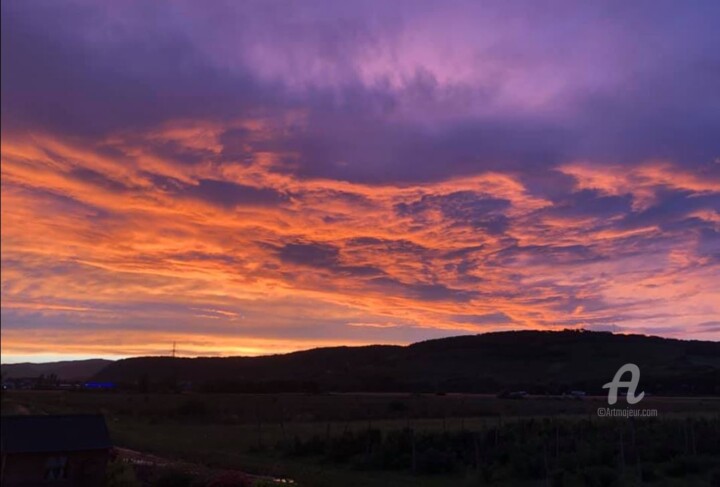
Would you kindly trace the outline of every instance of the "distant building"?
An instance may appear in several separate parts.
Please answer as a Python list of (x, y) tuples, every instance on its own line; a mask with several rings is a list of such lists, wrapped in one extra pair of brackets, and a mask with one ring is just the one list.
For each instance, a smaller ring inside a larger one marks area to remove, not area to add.
[(83, 385), (83, 388), (89, 390), (112, 390), (116, 388), (116, 384), (112, 382), (98, 382), (93, 381), (89, 382), (85, 382)]
[(95, 487), (104, 485), (111, 444), (104, 418), (100, 415), (51, 415), (46, 416), (2, 416), (1, 421), (1, 441), (2, 469), (0, 473), (0, 484), (4, 487), (27, 487), (47, 484), (60, 487)]
[(514, 391), (509, 393), (509, 398), (514, 399), (523, 399), (527, 397), (528, 393), (525, 391)]
[(37, 378), (7, 378), (2, 384), (2, 390), (8, 390), (21, 389), (26, 390), (35, 389), (37, 382)]

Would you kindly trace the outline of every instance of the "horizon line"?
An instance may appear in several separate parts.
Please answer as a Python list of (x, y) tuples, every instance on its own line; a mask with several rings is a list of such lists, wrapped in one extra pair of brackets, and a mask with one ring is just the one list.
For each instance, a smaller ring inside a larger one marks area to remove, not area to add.
[(121, 360), (137, 358), (171, 358), (184, 359), (207, 358), (254, 358), (293, 354), (323, 349), (343, 348), (385, 347), (408, 347), (416, 344), (455, 338), (507, 333), (533, 332), (544, 333), (585, 333), (606, 334), (621, 336), (638, 336), (688, 342), (695, 341), (720, 343), (720, 340), (688, 338), (667, 337), (663, 336), (631, 331), (580, 329), (567, 328), (559, 330), (516, 329), (492, 331), (470, 334), (451, 335), (412, 342), (404, 344), (384, 343), (372, 343), (357, 345), (337, 345), (312, 347), (274, 353), (246, 354), (190, 354), (186, 355), (180, 354), (154, 354), (145, 355), (141, 354), (133, 355), (109, 354), (64, 354), (60, 353), (14, 354), (10, 355), (25, 358), (46, 356), (48, 360), (35, 361), (31, 360), (6, 361), (4, 357), (6, 353), (0, 354), (0, 365), (20, 365), (29, 364), (36, 365), (60, 362), (79, 362), (93, 360), (105, 360), (114, 362)]

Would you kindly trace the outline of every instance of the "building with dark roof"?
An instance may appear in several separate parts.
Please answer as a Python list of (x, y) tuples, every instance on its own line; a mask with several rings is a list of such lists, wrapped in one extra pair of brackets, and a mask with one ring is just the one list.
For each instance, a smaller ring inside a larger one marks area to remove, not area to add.
[(2, 458), (2, 469), (0, 473), (0, 484), (4, 487), (28, 487), (42, 485), (50, 485), (60, 487), (96, 487), (104, 485), (111, 444), (105, 421), (102, 415), (48, 415), (44, 416), (2, 416), (1, 421), (0, 447)]

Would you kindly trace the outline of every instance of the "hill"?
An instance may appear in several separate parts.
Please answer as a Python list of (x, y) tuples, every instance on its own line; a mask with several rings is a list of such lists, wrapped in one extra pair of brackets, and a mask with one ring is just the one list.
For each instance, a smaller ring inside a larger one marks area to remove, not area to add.
[(101, 359), (88, 359), (90, 360), (70, 361), (63, 361), (43, 363), (32, 363), (2, 364), (1, 369), (3, 379), (16, 378), (35, 378), (43, 375), (48, 376), (55, 374), (60, 380), (73, 381), (80, 381), (92, 378), (113, 361)]
[(687, 341), (638, 335), (616, 335), (604, 332), (568, 331), (556, 332), (534, 331), (516, 331), (447, 338), (416, 343), (408, 346), (379, 346), (322, 348), (288, 354), (256, 357), (196, 358), (144, 357), (121, 360), (111, 363), (97, 374), (96, 378), (137, 387), (171, 388), (190, 383), (194, 389), (207, 391), (282, 392), (304, 391), (429, 392), (496, 392), (509, 389), (519, 389), (541, 393), (557, 393), (572, 389), (580, 389), (592, 393), (602, 393), (601, 385), (610, 381), (619, 367), (630, 361), (641, 368), (641, 382), (647, 390), (655, 393), (720, 394), (720, 342)]

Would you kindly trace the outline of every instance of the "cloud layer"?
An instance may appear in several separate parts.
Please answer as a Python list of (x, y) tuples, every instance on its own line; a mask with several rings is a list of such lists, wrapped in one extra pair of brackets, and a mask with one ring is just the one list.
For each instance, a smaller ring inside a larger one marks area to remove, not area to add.
[(418, 2), (352, 6), (330, 2), (216, 2), (202, 8), (194, 2), (131, 2), (113, 5), (71, 2), (5, 2), (2, 7), (2, 353), (17, 357), (40, 353), (126, 355), (163, 352), (176, 340), (187, 354), (269, 353), (321, 345), (377, 342), (400, 343), (444, 335), (502, 329), (584, 327), (718, 340), (720, 255), (720, 67), (717, 1), (684, 6), (674, 2), (581, 4)]

